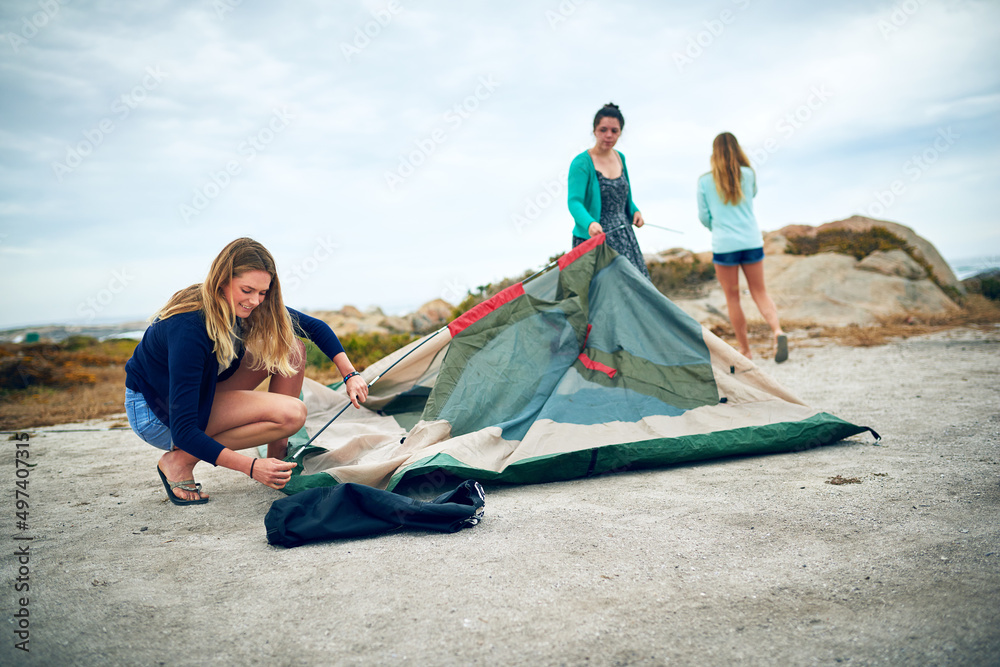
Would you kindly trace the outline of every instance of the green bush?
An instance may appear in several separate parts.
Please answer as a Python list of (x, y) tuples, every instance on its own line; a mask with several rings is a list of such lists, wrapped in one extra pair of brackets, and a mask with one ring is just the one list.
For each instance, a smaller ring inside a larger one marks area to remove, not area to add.
[(98, 340), (94, 337), (82, 335), (70, 335), (62, 342), (61, 347), (68, 351), (76, 351), (81, 349), (93, 347), (99, 345)]
[(894, 249), (903, 249), (913, 256), (912, 250), (904, 239), (882, 227), (874, 226), (867, 230), (857, 231), (845, 229), (831, 229), (818, 231), (815, 236), (794, 236), (787, 239), (786, 253), (796, 255), (810, 255), (822, 252), (832, 252), (850, 255), (860, 260), (877, 250), (886, 251)]
[(967, 279), (963, 283), (970, 293), (979, 294), (992, 301), (996, 301), (1000, 300), (1000, 275), (983, 274)]
[[(415, 340), (418, 336), (411, 334), (368, 334), (356, 333), (339, 336), (340, 340), (349, 358), (357, 370), (361, 370)], [(306, 348), (306, 365), (322, 370), (330, 369), (334, 365), (319, 348), (309, 340), (305, 340)]]
[(714, 264), (702, 262), (695, 256), (692, 262), (678, 260), (666, 262), (653, 262), (646, 265), (654, 286), (663, 294), (668, 297), (679, 292), (689, 291), (715, 279)]
[(1000, 300), (1000, 279), (994, 278), (985, 278), (981, 280), (980, 286), (982, 295), (991, 300), (996, 301)]

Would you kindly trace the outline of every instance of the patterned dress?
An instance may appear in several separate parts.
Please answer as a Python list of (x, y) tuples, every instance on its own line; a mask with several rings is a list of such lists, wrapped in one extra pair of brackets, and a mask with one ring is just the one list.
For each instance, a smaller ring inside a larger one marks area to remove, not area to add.
[[(632, 222), (628, 215), (628, 206), (629, 184), (623, 173), (617, 178), (611, 179), (604, 177), (598, 170), (597, 177), (600, 185), (601, 205), (600, 223), (606, 234), (606, 243), (617, 252), (626, 258), (649, 280), (650, 277), (635, 235)], [(574, 240), (574, 246), (579, 242)]]

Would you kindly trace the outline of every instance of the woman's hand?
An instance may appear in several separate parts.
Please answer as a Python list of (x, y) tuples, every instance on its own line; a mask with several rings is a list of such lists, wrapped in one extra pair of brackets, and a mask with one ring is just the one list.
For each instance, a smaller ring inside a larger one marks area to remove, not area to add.
[(298, 465), (294, 462), (287, 462), (272, 458), (258, 458), (253, 462), (252, 473), (252, 478), (268, 487), (276, 489), (282, 489), (290, 479), (292, 470)]
[(640, 211), (636, 211), (633, 218), (633, 225), (638, 228), (641, 228), (644, 224), (644, 220)]
[(588, 227), (588, 232), (592, 238), (603, 233), (603, 229), (599, 222), (595, 221), (590, 223)]
[(360, 408), (360, 403), (365, 402), (368, 396), (369, 389), (368, 384), (360, 375), (355, 375), (346, 381), (346, 388), (348, 396), (355, 408)]

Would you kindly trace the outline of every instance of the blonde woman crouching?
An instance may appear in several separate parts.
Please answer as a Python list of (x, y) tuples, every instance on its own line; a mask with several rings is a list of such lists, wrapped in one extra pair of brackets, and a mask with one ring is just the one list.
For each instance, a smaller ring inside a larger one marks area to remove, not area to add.
[[(156, 314), (126, 367), (126, 410), (132, 430), (145, 442), (166, 451), (159, 460), (156, 470), (172, 503), (179, 505), (207, 503), (208, 497), (194, 481), (194, 468), (199, 460), (239, 471), (266, 486), (279, 490), (289, 481), (294, 463), (285, 461), (288, 437), (301, 429), (306, 417), (306, 406), (298, 399), (304, 378), (305, 350), (297, 335), (309, 338), (329, 357), (345, 378), (348, 395), (356, 408), (368, 397), (368, 384), (357, 374), (335, 333), (324, 322), (285, 307), (273, 257), (259, 242), (242, 237), (227, 245), (213, 262), (205, 282), (178, 291)], [(267, 458), (251, 458), (235, 452), (267, 443)], [(270, 377), (268, 392), (253, 390)]]

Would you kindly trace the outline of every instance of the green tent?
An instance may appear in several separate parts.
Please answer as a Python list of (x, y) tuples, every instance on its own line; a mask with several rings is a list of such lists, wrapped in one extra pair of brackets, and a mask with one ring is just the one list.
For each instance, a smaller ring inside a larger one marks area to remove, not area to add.
[[(440, 331), (415, 342), (366, 369), (364, 376), (370, 380), (383, 372), (362, 409), (348, 409), (303, 450), (304, 434), (292, 440), (290, 450), (300, 464), (285, 492), (352, 482), (388, 489), (417, 476), (445, 473), (482, 482), (537, 483), (728, 456), (785, 452), (824, 445), (868, 430), (806, 406), (753, 364), (674, 305), (598, 236), (563, 256), (547, 270), (509, 288), (468, 311)], [(315, 434), (348, 402), (342, 387), (333, 389), (308, 381), (302, 393), (309, 409), (305, 434)]]

